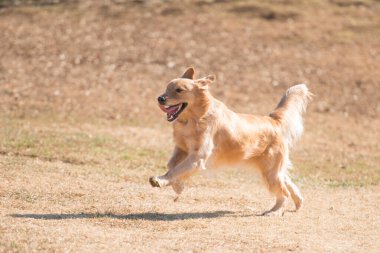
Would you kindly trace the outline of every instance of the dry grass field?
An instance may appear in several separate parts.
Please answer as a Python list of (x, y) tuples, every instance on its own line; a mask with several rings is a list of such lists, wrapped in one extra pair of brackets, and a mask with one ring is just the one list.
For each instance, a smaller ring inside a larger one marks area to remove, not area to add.
[[(0, 0), (0, 252), (307, 252), (380, 252), (380, 216), (378, 208), (380, 201), (380, 17), (380, 2), (373, 0), (338, 0), (198, 1), (22, 1), (13, 6), (12, 1)], [(215, 74), (218, 78), (211, 92), (235, 111), (265, 115), (273, 109), (287, 87), (297, 83), (307, 83), (315, 96), (305, 116), (305, 134), (292, 153), (294, 167), (291, 174), (305, 196), (305, 206), (296, 214), (290, 201), (282, 217), (257, 216), (272, 205), (274, 201), (254, 172), (231, 169), (211, 175), (199, 175), (189, 182), (183, 196), (175, 203), (173, 190), (151, 188), (147, 177), (164, 172), (173, 144), (170, 124), (157, 106), (156, 99), (169, 80), (180, 75), (187, 66), (195, 66), (198, 75)]]

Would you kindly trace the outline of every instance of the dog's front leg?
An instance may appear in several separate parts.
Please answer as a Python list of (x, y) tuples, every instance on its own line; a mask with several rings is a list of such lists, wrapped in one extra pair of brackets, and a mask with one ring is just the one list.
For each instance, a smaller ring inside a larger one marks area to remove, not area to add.
[[(178, 147), (176, 146), (174, 149), (172, 156), (169, 161), (167, 165), (167, 167), (169, 171), (175, 168), (175, 166), (176, 166), (185, 159), (188, 154), (184, 151)], [(177, 200), (179, 195), (181, 194), (184, 189), (184, 184), (182, 180), (177, 180), (177, 181), (172, 183), (171, 186), (177, 195), (178, 196), (174, 199)]]
[(200, 169), (206, 169), (205, 164), (207, 160), (212, 153), (213, 147), (214, 147), (211, 136), (204, 134), (202, 139), (198, 143), (198, 145), (194, 145), (193, 147), (184, 160), (183, 160), (168, 171), (165, 175), (152, 177), (149, 179), (150, 183), (153, 187), (161, 187), (175, 184), (176, 182), (180, 182), (184, 180), (196, 172)]
[(168, 171), (165, 175), (152, 177), (149, 179), (150, 183), (153, 187), (161, 187), (171, 185), (176, 182), (183, 180), (187, 178), (193, 174), (199, 169), (205, 169), (204, 165), (207, 158), (206, 156), (198, 153), (190, 153), (184, 160), (173, 168)]
[(174, 149), (174, 150), (171, 157), (168, 162), (167, 165), (168, 170), (170, 170), (172, 169), (186, 158), (188, 154), (184, 151), (178, 147), (176, 146)]

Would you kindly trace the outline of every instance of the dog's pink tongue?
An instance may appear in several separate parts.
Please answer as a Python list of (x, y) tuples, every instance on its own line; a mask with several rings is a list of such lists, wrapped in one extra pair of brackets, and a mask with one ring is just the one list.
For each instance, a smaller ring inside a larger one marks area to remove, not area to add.
[(166, 112), (170, 114), (174, 114), (176, 112), (177, 108), (177, 106), (172, 106), (174, 107), (170, 107), (166, 109)]
[(167, 108), (163, 105), (159, 104), (160, 109), (165, 112), (169, 115), (173, 114), (177, 111), (178, 107), (179, 106), (174, 106)]

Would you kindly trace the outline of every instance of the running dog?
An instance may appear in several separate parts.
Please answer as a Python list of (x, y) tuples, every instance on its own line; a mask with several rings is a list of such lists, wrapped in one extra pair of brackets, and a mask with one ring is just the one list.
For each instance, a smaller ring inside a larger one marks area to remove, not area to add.
[(290, 87), (283, 96), (275, 110), (268, 116), (258, 116), (235, 113), (220, 101), (214, 98), (209, 91), (209, 87), (215, 80), (215, 75), (210, 75), (200, 79), (194, 79), (194, 68), (188, 68), (181, 77), (170, 81), (164, 93), (158, 97), (159, 106), (167, 115), (167, 120), (173, 123), (175, 145), (173, 153), (167, 165), (168, 172), (161, 176), (154, 176), (149, 179), (150, 184), (154, 187), (172, 186), (175, 192), (179, 195), (184, 189), (184, 181), (193, 174), (208, 167), (241, 166), (255, 168), (260, 172), (269, 190), (276, 198), (275, 206), (262, 214), (279, 213), (287, 197), (291, 197), (297, 211), (302, 205), (303, 199), (299, 190), (288, 175), (288, 169), (292, 166), (289, 157), (289, 151), (291, 147), (301, 136), (303, 132), (303, 123), (302, 116), (312, 95), (304, 83)]

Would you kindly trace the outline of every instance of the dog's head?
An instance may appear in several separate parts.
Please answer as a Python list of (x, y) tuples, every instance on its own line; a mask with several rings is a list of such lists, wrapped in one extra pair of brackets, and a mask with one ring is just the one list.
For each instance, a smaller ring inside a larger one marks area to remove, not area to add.
[(168, 84), (165, 92), (161, 95), (158, 98), (159, 107), (165, 112), (167, 113), (167, 120), (171, 122), (178, 118), (181, 113), (185, 110), (188, 110), (192, 107), (197, 105), (197, 103), (203, 94), (207, 91), (209, 86), (215, 79), (215, 75), (210, 75), (206, 77), (200, 79), (194, 80), (194, 76), (195, 72), (193, 68), (188, 68), (180, 78), (174, 79)]

